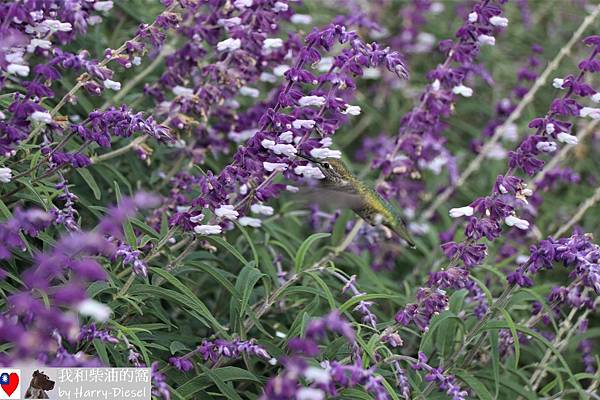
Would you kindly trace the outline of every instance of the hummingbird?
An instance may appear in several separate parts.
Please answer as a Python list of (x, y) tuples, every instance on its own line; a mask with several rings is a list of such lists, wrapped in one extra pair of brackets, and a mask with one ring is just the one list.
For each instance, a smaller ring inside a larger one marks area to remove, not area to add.
[(357, 215), (371, 225), (375, 226), (379, 226), (383, 225), (395, 233), (408, 243), (413, 249), (416, 248), (414, 240), (408, 231), (406, 223), (402, 217), (399, 210), (391, 203), (383, 198), (378, 192), (364, 183), (355, 176), (341, 159), (334, 158), (316, 159), (315, 158), (299, 154), (299, 156), (311, 162), (317, 166), (323, 174), (325, 178), (321, 180), (321, 186), (326, 189), (341, 194), (347, 200), (348, 208), (352, 209)]

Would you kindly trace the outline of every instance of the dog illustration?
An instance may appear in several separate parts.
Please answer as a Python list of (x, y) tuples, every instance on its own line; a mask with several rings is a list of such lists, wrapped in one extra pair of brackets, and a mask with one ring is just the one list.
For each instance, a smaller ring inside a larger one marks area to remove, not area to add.
[(48, 376), (42, 372), (36, 370), (33, 374), (28, 388), (25, 394), (25, 399), (47, 399), (49, 398), (45, 391), (50, 391), (54, 389), (55, 383), (54, 381), (50, 380)]

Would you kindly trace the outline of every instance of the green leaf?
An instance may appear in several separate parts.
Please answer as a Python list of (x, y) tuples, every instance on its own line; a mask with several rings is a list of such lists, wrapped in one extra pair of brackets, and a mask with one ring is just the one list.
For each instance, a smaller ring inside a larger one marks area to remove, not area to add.
[(169, 346), (170, 351), (172, 355), (173, 355), (180, 351), (185, 352), (189, 351), (189, 347), (182, 343), (178, 341), (173, 341)]
[(470, 373), (467, 371), (460, 369), (461, 370), (456, 370), (455, 374), (471, 388), (475, 393), (479, 399), (484, 400), (491, 400), (495, 399), (487, 389), (483, 383)]
[(498, 331), (494, 330), (489, 333), (491, 352), (491, 359), (493, 374), (494, 375), (495, 393), (494, 398), (498, 398), (500, 379), (500, 363), (498, 341)]
[(258, 269), (253, 266), (253, 263), (250, 263), (244, 267), (240, 273), (236, 281), (236, 292), (241, 295), (232, 297), (230, 304), (230, 320), (238, 323), (241, 330), (243, 323), (243, 319), (246, 315), (246, 312), (251, 295), (254, 287), (263, 275)]
[[(260, 380), (255, 375), (248, 371), (237, 367), (229, 366), (227, 367), (219, 368), (212, 371), (222, 382), (237, 381), (250, 381), (260, 383)], [(211, 378), (204, 373), (201, 374), (190, 379), (176, 390), (183, 396), (188, 399), (195, 398), (201, 398), (193, 395), (211, 386)]]
[[(177, 288), (183, 295), (183, 299), (178, 298), (179, 302), (183, 300), (183, 304), (193, 309), (206, 319), (210, 324), (212, 328), (227, 336), (226, 330), (215, 318), (206, 306), (193, 292), (170, 273), (161, 268), (151, 267), (151, 271), (157, 274)], [(151, 288), (156, 289), (160, 289), (164, 291), (169, 290), (162, 288), (155, 288), (151, 286), (143, 285), (146, 286), (146, 290)], [(168, 292), (174, 292), (173, 290)]]
[(226, 382), (217, 374), (213, 371), (203, 366), (202, 367), (204, 372), (210, 379), (219, 389), (224, 396), (231, 400), (243, 400), (238, 394), (231, 384)]
[[(462, 320), (460, 318), (450, 311), (444, 311), (443, 313), (433, 317), (431, 321), (430, 327), (428, 331), (422, 336), (420, 345), (418, 350), (430, 355), (433, 347), (432, 343), (436, 330), (446, 321), (451, 319), (456, 321), (462, 324)], [(446, 331), (445, 334), (448, 335), (453, 335), (457, 332), (453, 331)]]
[(251, 249), (253, 257), (254, 263), (257, 266), (259, 266), (259, 256), (257, 252), (256, 248), (252, 240), (252, 239), (245, 228), (239, 224), (240, 223), (235, 222), (236, 227), (238, 228), (248, 243)]
[(96, 200), (100, 200), (101, 198), (101, 191), (99, 187), (94, 178), (88, 169), (84, 168), (77, 168), (76, 170), (90, 188), (92, 191)]
[(224, 271), (218, 268), (212, 266), (206, 263), (199, 262), (195, 261), (186, 261), (186, 265), (189, 265), (199, 269), (207, 273), (223, 286), (232, 296), (237, 297), (241, 297), (237, 290), (233, 285), (226, 277)]
[(520, 356), (520, 348), (519, 339), (516, 326), (509, 313), (506, 309), (502, 308), (501, 311), (507, 323), (512, 335), (514, 343), (515, 367), (516, 370), (518, 367)]
[(354, 296), (342, 304), (339, 308), (340, 312), (345, 312), (355, 305), (361, 301), (367, 301), (379, 299), (396, 299), (400, 300), (402, 296), (387, 294), (383, 294), (374, 293), (370, 294), (365, 294)]
[[(534, 393), (524, 388), (524, 385), (509, 379), (504, 379), (500, 381), (500, 385), (523, 397), (528, 400), (539, 400), (538, 396)], [(493, 378), (486, 376), (480, 375), (476, 375), (482, 380), (493, 380)]]
[(218, 236), (211, 235), (206, 237), (206, 239), (215, 243), (223, 247), (239, 260), (244, 265), (248, 264), (249, 262), (237, 249), (225, 240), (222, 238)]
[(318, 274), (312, 272), (307, 274), (309, 276), (320, 286), (324, 293), (329, 305), (329, 308), (332, 310), (336, 308), (336, 303), (333, 295), (330, 290), (328, 286)]
[(325, 238), (331, 235), (328, 233), (315, 233), (310, 236), (302, 243), (297, 252), (295, 256), (295, 268), (296, 272), (301, 271), (303, 266), (306, 254), (313, 243), (320, 239)]

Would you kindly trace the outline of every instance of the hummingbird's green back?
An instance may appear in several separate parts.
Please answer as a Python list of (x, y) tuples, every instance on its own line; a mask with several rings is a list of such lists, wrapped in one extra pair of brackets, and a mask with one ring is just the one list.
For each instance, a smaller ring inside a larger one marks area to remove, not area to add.
[(324, 183), (330, 189), (354, 195), (355, 198), (349, 207), (368, 223), (372, 225), (378, 225), (382, 224), (392, 230), (407, 242), (414, 248), (415, 244), (398, 209), (392, 204), (386, 200), (375, 190), (358, 179), (349, 169), (341, 159), (327, 159), (318, 163), (319, 167), (325, 176)]

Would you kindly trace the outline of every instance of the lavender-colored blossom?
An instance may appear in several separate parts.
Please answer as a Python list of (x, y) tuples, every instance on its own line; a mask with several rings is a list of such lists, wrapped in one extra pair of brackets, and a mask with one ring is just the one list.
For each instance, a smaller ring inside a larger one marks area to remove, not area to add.
[(173, 356), (169, 358), (169, 363), (182, 372), (187, 372), (193, 369), (193, 364), (190, 360), (186, 359), (186, 358)]
[(243, 354), (259, 357), (265, 360), (269, 360), (272, 358), (267, 351), (253, 340), (246, 341), (237, 339), (230, 341), (219, 339), (214, 340), (204, 340), (200, 346), (196, 350), (202, 357), (205, 360), (210, 360), (215, 363), (220, 357), (233, 358), (239, 358)]
[(435, 368), (429, 365), (427, 356), (423, 352), (419, 352), (417, 362), (412, 365), (412, 368), (416, 370), (423, 370), (427, 372), (425, 380), (429, 382), (435, 382), (439, 389), (439, 390), (443, 391), (454, 400), (463, 400), (467, 398), (468, 393), (459, 386), (454, 376), (445, 374), (443, 368)]
[(119, 343), (118, 339), (112, 335), (107, 330), (97, 329), (95, 322), (90, 324), (82, 326), (79, 333), (78, 341), (91, 341), (95, 339), (99, 340), (103, 342), (114, 344)]
[[(137, 210), (155, 204), (150, 196), (142, 193), (130, 198), (123, 198), (120, 205), (110, 209), (94, 231), (79, 231), (64, 233), (47, 251), (35, 255), (32, 266), (22, 272), (23, 287), (7, 298), (6, 307), (0, 317), (0, 339), (13, 344), (13, 348), (2, 361), (9, 364), (14, 359), (43, 357), (48, 364), (80, 366), (82, 362), (97, 362), (92, 359), (86, 360), (69, 353), (64, 347), (60, 347), (58, 352), (53, 344), (57, 337), (64, 338), (70, 342), (98, 338), (112, 343), (116, 339), (92, 324), (80, 330), (78, 320), (74, 311), (104, 320), (110, 313), (110, 309), (100, 302), (88, 298), (85, 289), (90, 283), (105, 280), (107, 276), (105, 269), (99, 261), (100, 257), (112, 258), (116, 249), (108, 235), (121, 236), (124, 219), (133, 216)], [(39, 210), (32, 209), (24, 211), (15, 210), (13, 219), (0, 225), (0, 232), (9, 229), (18, 239), (18, 233), (21, 229), (29, 235), (36, 235), (52, 222), (52, 215)], [(42, 300), (42, 294), (49, 303), (45, 304)], [(5, 258), (12, 256), (7, 251)], [(40, 346), (31, 346), (35, 342)]]

